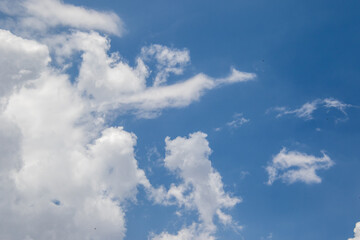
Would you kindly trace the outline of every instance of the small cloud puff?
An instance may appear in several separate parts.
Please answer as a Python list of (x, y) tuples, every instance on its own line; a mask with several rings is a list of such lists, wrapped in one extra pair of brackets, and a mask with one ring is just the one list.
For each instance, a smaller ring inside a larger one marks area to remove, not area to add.
[(229, 127), (232, 128), (238, 128), (244, 124), (249, 122), (250, 120), (244, 117), (242, 113), (237, 113), (235, 114), (234, 115), (233, 120), (225, 124)]
[(284, 147), (273, 159), (271, 163), (265, 168), (269, 176), (267, 184), (272, 185), (274, 181), (280, 179), (284, 182), (290, 184), (297, 182), (303, 182), (307, 184), (317, 183), (321, 183), (321, 178), (317, 175), (316, 171), (322, 169), (327, 169), (333, 166), (334, 162), (322, 151), (323, 157), (317, 157), (303, 153), (295, 151), (289, 151)]

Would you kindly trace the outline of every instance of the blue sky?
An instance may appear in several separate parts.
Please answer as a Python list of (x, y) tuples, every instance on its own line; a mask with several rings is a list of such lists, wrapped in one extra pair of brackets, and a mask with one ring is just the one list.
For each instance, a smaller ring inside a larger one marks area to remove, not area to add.
[(133, 239), (173, 240), (234, 239), (258, 240), (313, 239), (360, 239), (360, 161), (359, 138), (360, 103), (359, 90), (360, 62), (359, 1), (222, 1), (115, 1), (1, 0), (0, 5), (0, 70), (2, 74), (0, 92), (0, 169), (0, 214), (7, 217), (0, 221), (0, 237), (7, 239)]

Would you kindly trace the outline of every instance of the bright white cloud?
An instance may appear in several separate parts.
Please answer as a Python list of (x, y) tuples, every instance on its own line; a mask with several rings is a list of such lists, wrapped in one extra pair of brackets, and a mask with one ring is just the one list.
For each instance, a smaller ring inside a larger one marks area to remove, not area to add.
[[(100, 113), (94, 113), (86, 98), (82, 97), (80, 91), (70, 83), (68, 77), (47, 66), (49, 54), (46, 46), (13, 35), (7, 31), (0, 31), (0, 49), (4, 54), (0, 55), (0, 61), (5, 62), (3, 82), (11, 86), (3, 90), (6, 100), (0, 113), (0, 167), (0, 194), (7, 197), (0, 200), (0, 214), (8, 218), (0, 220), (0, 239), (122, 239), (125, 235), (125, 209), (122, 205), (127, 201), (135, 199), (138, 185), (142, 185), (147, 189), (150, 185), (143, 171), (139, 169), (134, 155), (135, 135), (127, 132), (120, 128), (106, 128)], [(21, 79), (21, 84), (12, 81), (22, 69), (27, 69), (30, 73)], [(17, 91), (11, 91), (13, 86), (17, 86)], [(7, 62), (7, 58), (15, 59)]]
[(117, 35), (121, 35), (124, 31), (121, 19), (115, 14), (111, 12), (101, 12), (69, 4), (67, 4), (60, 0), (4, 0), (0, 5), (0, 10), (17, 18), (18, 24), (26, 30), (31, 29), (45, 31), (49, 28), (53, 28), (59, 26), (67, 27), (85, 30), (96, 30)]
[(294, 115), (299, 118), (304, 118), (302, 119), (308, 120), (313, 119), (313, 113), (319, 108), (331, 109), (332, 108), (336, 109), (340, 111), (346, 116), (347, 114), (345, 110), (350, 107), (354, 107), (350, 104), (346, 104), (336, 99), (332, 98), (327, 98), (323, 99), (317, 99), (311, 102), (308, 102), (303, 105), (299, 108), (292, 110), (287, 109), (286, 107), (276, 107), (271, 110), (273, 110), (280, 113), (278, 113), (277, 117), (280, 117), (286, 115)]
[(289, 151), (284, 147), (273, 159), (271, 163), (265, 168), (269, 176), (267, 184), (271, 185), (275, 180), (281, 179), (283, 182), (291, 184), (295, 182), (303, 182), (307, 184), (320, 183), (321, 179), (317, 174), (316, 170), (326, 169), (330, 168), (334, 163), (323, 151), (323, 157), (317, 157), (303, 153), (295, 151)]
[(354, 238), (350, 238), (347, 240), (360, 240), (360, 222), (359, 222), (357, 223), (356, 224), (356, 225), (354, 229)]
[[(231, 196), (224, 191), (221, 176), (211, 165), (209, 158), (211, 151), (209, 144), (206, 138), (207, 135), (201, 132), (190, 134), (188, 138), (178, 137), (172, 140), (168, 136), (166, 139), (166, 156), (164, 160), (166, 167), (175, 173), (184, 181), (178, 185), (172, 184), (170, 188), (167, 192), (162, 188), (162, 192), (156, 192), (157, 195), (163, 195), (162, 197), (157, 196), (157, 201), (161, 201), (165, 204), (174, 204), (185, 207), (185, 209), (197, 209), (202, 226), (198, 232), (201, 234), (193, 239), (206, 239), (199, 236), (204, 233), (209, 234), (215, 232), (216, 228), (213, 221), (216, 214), (219, 221), (226, 225), (229, 224), (234, 224), (230, 215), (223, 212), (223, 209), (230, 208), (234, 206), (242, 200), (236, 197)], [(177, 239), (192, 239), (186, 238), (194, 227), (182, 229), (178, 234)], [(168, 236), (166, 232), (159, 236)]]
[[(69, 239), (124, 239), (126, 232), (126, 206), (129, 201), (135, 201), (139, 185), (156, 195), (156, 201), (198, 210), (201, 223), (183, 229), (179, 233), (203, 240), (213, 233), (213, 219), (215, 214), (223, 224), (234, 224), (230, 216), (223, 211), (241, 201), (225, 193), (220, 174), (212, 168), (207, 157), (210, 153), (204, 133), (192, 134), (189, 139), (179, 138), (173, 140), (167, 139), (169, 153), (165, 162), (179, 161), (171, 165), (180, 172), (183, 183), (166, 191), (162, 188), (154, 189), (138, 165), (134, 152), (137, 137), (118, 126), (109, 127), (106, 120), (110, 110), (117, 115), (129, 110), (140, 116), (147, 117), (156, 115), (164, 108), (186, 106), (199, 99), (205, 91), (226, 84), (251, 80), (256, 75), (232, 70), (228, 77), (217, 79), (201, 74), (170, 85), (166, 85), (166, 79), (172, 74), (181, 74), (185, 65), (189, 63), (189, 51), (155, 45), (143, 49), (134, 68), (121, 58), (119, 53), (109, 53), (110, 39), (94, 31), (83, 32), (72, 29), (96, 30), (116, 34), (122, 33), (121, 21), (115, 14), (91, 10), (66, 4), (58, 0), (0, 1), (0, 10), (17, 18), (16, 27), (31, 28), (38, 40), (29, 40), (5, 30), (0, 30), (0, 71), (2, 75), (0, 90), (1, 103), (0, 118), (0, 195), (7, 198), (0, 198), (0, 215), (7, 218), (0, 218), (0, 239)], [(203, 153), (193, 149), (189, 156), (176, 153), (180, 141), (197, 141)], [(75, 84), (64, 72), (73, 63), (74, 55), (81, 53), (81, 62)], [(149, 87), (146, 83), (151, 71), (145, 64), (152, 57), (157, 63), (156, 68), (159, 75), (157, 83)], [(191, 157), (191, 153), (203, 158), (195, 161), (207, 168), (185, 167), (181, 166), (181, 157)], [(59, 26), (73, 30), (51, 36), (49, 29)], [(193, 171), (201, 171), (199, 176), (191, 175)]]
[(185, 227), (179, 231), (175, 234), (171, 234), (167, 232), (164, 232), (158, 235), (152, 235), (151, 238), (153, 240), (215, 240), (215, 236), (212, 236), (213, 232), (206, 229), (202, 229), (205, 228), (201, 225), (194, 223), (188, 227)]
[(48, 49), (45, 45), (40, 44), (35, 41), (23, 39), (14, 35), (8, 31), (0, 29), (0, 70), (1, 74), (0, 83), (0, 98), (11, 93), (14, 87), (19, 86), (26, 81), (36, 78), (47, 64), (50, 61)]
[[(104, 128), (102, 119), (87, 113), (89, 108), (65, 76), (44, 72), (40, 78), (34, 81), (30, 87), (25, 86), (17, 93), (11, 96), (3, 115), (20, 128), (22, 137), (20, 154), (22, 163), (19, 169), (14, 168), (9, 171), (7, 177), (13, 180), (14, 187), (12, 191), (18, 200), (8, 204), (17, 210), (9, 214), (15, 217), (21, 215), (27, 220), (34, 219), (24, 227), (25, 222), (12, 223), (22, 229), (18, 234), (25, 234), (35, 239), (47, 239), (51, 236), (62, 239), (85, 239), (122, 238), (125, 234), (124, 208), (120, 206), (126, 201), (135, 199), (138, 185), (150, 186), (143, 171), (138, 168), (134, 155), (134, 146), (136, 142), (136, 137), (120, 128)], [(9, 234), (6, 223), (0, 233)], [(43, 221), (47, 222), (44, 226), (38, 225)], [(52, 204), (54, 200), (58, 201), (58, 205)], [(54, 223), (61, 220), (60, 224)], [(7, 191), (3, 194), (9, 195)]]
[[(178, 107), (184, 107), (199, 99), (206, 91), (225, 84), (248, 81), (254, 79), (257, 75), (250, 73), (245, 73), (232, 69), (229, 77), (218, 79), (214, 79), (204, 74), (198, 74), (186, 80), (167, 85), (163, 82), (150, 87), (146, 87), (146, 81), (149, 75), (149, 67), (145, 65), (144, 61), (152, 57), (158, 62), (158, 67), (159, 71), (166, 71), (166, 75), (171, 72), (169, 69), (179, 68), (178, 64), (182, 65), (188, 61), (188, 51), (184, 50), (171, 49), (160, 45), (153, 45), (143, 49), (135, 67), (132, 67), (120, 58), (118, 53), (107, 54), (111, 44), (108, 39), (95, 32), (91, 33), (75, 32), (73, 34), (64, 36), (56, 36), (46, 40), (58, 57), (58, 61), (62, 63), (73, 54), (78, 51), (82, 52), (82, 61), (77, 82), (78, 89), (84, 92), (90, 99), (92, 106), (101, 111), (120, 109), (124, 111), (132, 110), (140, 117), (155, 117), (163, 108)], [(183, 70), (175, 72), (179, 75)]]

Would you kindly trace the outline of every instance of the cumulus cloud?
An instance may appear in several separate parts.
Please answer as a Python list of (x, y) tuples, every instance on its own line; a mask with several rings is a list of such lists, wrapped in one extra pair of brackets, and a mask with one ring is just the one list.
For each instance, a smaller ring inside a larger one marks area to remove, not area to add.
[(356, 225), (354, 229), (354, 238), (350, 238), (347, 240), (360, 240), (360, 222), (359, 222), (357, 223), (356, 224)]
[(115, 13), (109, 12), (102, 12), (73, 5), (67, 4), (60, 0), (4, 0), (0, 5), (0, 10), (17, 18), (17, 25), (19, 25), (25, 29), (31, 29), (45, 31), (49, 28), (53, 28), (59, 26), (67, 27), (85, 30), (96, 30), (112, 34), (119, 35), (123, 33), (124, 29), (122, 21)]
[[(12, 220), (1, 226), (1, 238), (18, 239), (23, 238), (27, 235), (35, 239), (47, 239), (51, 236), (63, 239), (88, 239), (121, 238), (125, 236), (125, 210), (121, 205), (127, 200), (135, 200), (138, 185), (150, 186), (143, 171), (138, 168), (134, 153), (134, 147), (136, 143), (135, 135), (124, 131), (121, 127), (115, 128), (106, 128), (101, 118), (89, 114), (87, 105), (73, 88), (65, 76), (54, 73), (43, 73), (40, 78), (32, 82), (32, 86), (25, 86), (10, 97), (6, 108), (2, 116), (20, 128), (21, 136), (21, 148), (15, 153), (13, 157), (21, 156), (21, 168), (12, 168), (4, 178), (12, 181), (13, 187), (10, 192), (5, 191), (1, 194), (13, 196), (16, 201), (7, 204), (14, 211), (6, 215)], [(23, 230), (16, 233), (9, 232), (14, 226)], [(16, 221), (21, 215), (24, 221)]]
[(23, 39), (14, 35), (8, 31), (0, 29), (0, 70), (1, 74), (0, 83), (0, 98), (11, 93), (16, 86), (19, 86), (26, 81), (36, 78), (42, 70), (50, 61), (48, 48), (44, 45), (40, 44), (35, 41)]
[(317, 157), (303, 153), (295, 151), (289, 151), (284, 147), (277, 155), (273, 157), (272, 161), (266, 168), (269, 178), (267, 184), (271, 185), (275, 181), (279, 179), (286, 183), (291, 184), (295, 182), (303, 182), (307, 184), (320, 183), (322, 180), (317, 174), (316, 170), (327, 169), (329, 168), (335, 163), (322, 151), (323, 157)]
[[(0, 9), (5, 13), (15, 17), (18, 26), (28, 28), (30, 23), (37, 39), (31, 40), (6, 30), (0, 30), (0, 71), (2, 75), (0, 90), (1, 105), (0, 116), (0, 195), (7, 198), (0, 198), (0, 215), (7, 217), (0, 219), (0, 239), (124, 239), (126, 232), (126, 204), (136, 201), (137, 192), (140, 186), (157, 196), (156, 201), (166, 204), (175, 204), (190, 209), (197, 209), (201, 223), (189, 226), (178, 233), (204, 238), (213, 234), (213, 217), (218, 215), (218, 220), (225, 224), (234, 224), (230, 216), (223, 209), (232, 207), (241, 200), (225, 193), (220, 174), (212, 168), (207, 157), (210, 153), (204, 133), (195, 133), (188, 138), (166, 139), (169, 153), (166, 157), (167, 167), (179, 173), (184, 183), (173, 186), (167, 191), (163, 188), (156, 189), (152, 187), (144, 172), (138, 165), (135, 154), (136, 134), (125, 131), (121, 126), (109, 126), (107, 120), (108, 114), (121, 114), (129, 111), (144, 117), (154, 116), (165, 108), (186, 106), (199, 99), (205, 91), (224, 85), (253, 79), (256, 75), (232, 69), (228, 77), (215, 79), (201, 73), (173, 84), (167, 84), (166, 79), (172, 74), (181, 74), (185, 65), (189, 64), (189, 51), (155, 45), (143, 48), (134, 67), (120, 57), (119, 53), (109, 53), (111, 39), (93, 30), (116, 34), (122, 31), (120, 19), (114, 13), (100, 12), (70, 5), (57, 0), (0, 1)], [(191, 152), (189, 156), (176, 153), (180, 141), (196, 141), (204, 153)], [(155, 60), (159, 80), (151, 86), (146, 86), (151, 70), (146, 64), (149, 59)], [(203, 158), (194, 161), (206, 168), (182, 167), (180, 157), (191, 158), (191, 153)], [(78, 76), (68, 76), (65, 69), (73, 63), (75, 54), (81, 54)], [(191, 176), (192, 171), (200, 171), (198, 176)], [(50, 28), (59, 29), (53, 32)], [(75, 77), (75, 82), (70, 80)]]
[[(125, 214), (126, 210), (123, 206), (124, 202), (135, 200), (138, 186), (142, 185), (147, 189), (150, 185), (143, 171), (138, 167), (134, 152), (136, 136), (125, 131), (120, 127), (107, 127), (100, 113), (94, 113), (88, 101), (70, 81), (67, 75), (63, 74), (47, 65), (50, 58), (47, 46), (34, 41), (23, 39), (14, 35), (7, 31), (0, 31), (0, 48), (2, 52), (0, 59), (5, 65), (1, 70), (3, 74), (3, 95), (4, 101), (0, 115), (0, 167), (0, 194), (8, 197), (0, 199), (0, 214), (8, 217), (0, 219), (0, 239), (122, 239), (125, 235)], [(27, 75), (20, 75), (23, 70), (27, 70)]]
[(316, 110), (320, 108), (329, 109), (336, 109), (340, 111), (346, 116), (347, 116), (347, 114), (346, 109), (350, 107), (354, 107), (353, 105), (344, 103), (334, 98), (327, 98), (323, 99), (317, 99), (311, 102), (308, 102), (304, 104), (299, 108), (295, 109), (292, 110), (285, 107), (276, 107), (271, 110), (278, 112), (277, 117), (281, 117), (285, 115), (294, 115), (299, 118), (306, 119), (304, 120), (309, 120), (313, 119), (313, 114)]
[[(157, 201), (167, 205), (175, 204), (189, 210), (194, 209), (198, 211), (201, 226), (193, 225), (180, 231), (176, 239), (191, 239), (189, 237), (195, 228), (199, 230), (200, 235), (192, 239), (204, 239), (202, 234), (211, 234), (215, 232), (216, 228), (214, 224), (214, 216), (217, 216), (218, 220), (223, 224), (228, 225), (234, 224), (230, 215), (223, 212), (223, 209), (234, 207), (237, 203), (241, 202), (241, 198), (233, 197), (224, 191), (222, 180), (220, 174), (213, 168), (209, 159), (211, 152), (208, 141), (206, 139), (207, 135), (201, 132), (190, 134), (188, 138), (178, 137), (172, 140), (168, 136), (166, 139), (166, 156), (164, 160), (165, 166), (177, 175), (183, 182), (178, 185), (172, 184), (168, 191), (162, 190), (162, 192), (157, 192)], [(166, 239), (162, 237), (169, 235), (166, 233), (162, 233), (160, 238), (154, 239)]]

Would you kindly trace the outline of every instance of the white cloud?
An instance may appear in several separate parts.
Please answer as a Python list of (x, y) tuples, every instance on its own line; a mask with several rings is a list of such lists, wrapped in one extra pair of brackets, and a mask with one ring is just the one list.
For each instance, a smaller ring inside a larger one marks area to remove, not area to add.
[(4, 0), (0, 6), (0, 10), (17, 18), (17, 24), (27, 30), (32, 29), (39, 31), (45, 31), (49, 28), (53, 28), (59, 26), (67, 27), (85, 30), (96, 30), (117, 35), (121, 35), (124, 31), (121, 19), (114, 13), (110, 12), (101, 12), (65, 3), (59, 0), (16, 0), (14, 1)]
[(299, 108), (292, 110), (290, 110), (285, 107), (276, 107), (271, 110), (273, 110), (280, 113), (278, 113), (277, 117), (280, 117), (286, 115), (294, 115), (299, 118), (304, 118), (302, 119), (308, 120), (313, 119), (313, 114), (317, 109), (321, 107), (327, 109), (335, 108), (336, 109), (340, 111), (346, 116), (347, 116), (347, 114), (345, 110), (350, 107), (354, 107), (350, 104), (346, 104), (336, 99), (332, 98), (327, 98), (323, 99), (317, 99), (311, 102), (308, 102), (303, 105)]
[(351, 104), (347, 104), (343, 103), (340, 101), (336, 99), (332, 98), (327, 98), (323, 100), (324, 107), (329, 108), (333, 108), (337, 109), (342, 112), (346, 115), (348, 114), (346, 112), (345, 109), (351, 107), (353, 106)]
[[(22, 162), (21, 167), (10, 169), (4, 178), (13, 181), (13, 188), (1, 193), (5, 195), (12, 195), (15, 200), (7, 203), (6, 207), (11, 207), (12, 212), (5, 214), (15, 220), (1, 226), (1, 239), (8, 235), (13, 239), (27, 235), (35, 239), (49, 239), (50, 236), (61, 239), (95, 239), (112, 238), (125, 236), (125, 210), (121, 205), (127, 200), (135, 200), (138, 184), (149, 188), (149, 183), (143, 171), (138, 168), (134, 155), (134, 146), (136, 142), (136, 137), (120, 128), (104, 128), (102, 119), (87, 113), (89, 108), (69, 82), (66, 76), (44, 72), (40, 78), (34, 81), (31, 86), (24, 86), (19, 92), (12, 95), (9, 100), (3, 116), (18, 126), (21, 132), (21, 150), (13, 155), (19, 154)], [(15, 226), (23, 230), (16, 233), (8, 232)], [(21, 215), (25, 221), (14, 221)], [(58, 201), (58, 205), (53, 204), (54, 199)], [(10, 211), (0, 207), (0, 211)]]
[[(31, 28), (37, 40), (29, 40), (0, 29), (0, 71), (2, 75), (0, 91), (1, 102), (0, 119), (0, 195), (7, 198), (0, 198), (0, 215), (7, 218), (0, 218), (0, 239), (124, 239), (126, 232), (126, 206), (128, 202), (135, 201), (138, 187), (142, 186), (149, 192), (158, 192), (158, 203), (162, 200), (172, 204), (184, 205), (188, 209), (198, 209), (202, 223), (184, 229), (195, 236), (209, 236), (215, 214), (223, 224), (233, 224), (230, 216), (222, 211), (241, 201), (224, 193), (220, 174), (211, 167), (210, 161), (205, 157), (198, 162), (208, 168), (198, 176), (187, 176), (187, 171), (195, 171), (177, 165), (184, 183), (173, 187), (167, 192), (162, 188), (154, 189), (137, 163), (134, 152), (137, 137), (118, 126), (109, 127), (106, 120), (109, 113), (120, 114), (124, 111), (132, 111), (141, 116), (153, 116), (165, 108), (186, 106), (195, 101), (207, 90), (226, 84), (251, 80), (256, 75), (232, 69), (228, 78), (214, 79), (204, 74), (198, 74), (191, 78), (169, 85), (164, 81), (170, 73), (181, 74), (183, 68), (189, 61), (189, 52), (157, 45), (155, 52), (146, 56), (155, 58), (159, 65), (158, 70), (163, 72), (158, 84), (148, 87), (146, 81), (150, 73), (149, 67), (145, 65), (142, 53), (136, 60), (136, 66), (132, 67), (116, 53), (108, 54), (111, 40), (95, 31), (83, 32), (68, 29), (57, 35), (52, 35), (50, 28), (60, 27), (102, 31), (115, 34), (121, 34), (121, 21), (115, 14), (96, 11), (70, 5), (57, 0), (26, 0), (22, 1), (1, 1), (0, 9), (16, 18), (16, 27)], [(76, 82), (72, 83), (64, 71), (72, 64), (76, 53), (81, 53), (82, 58)], [(190, 142), (197, 138), (204, 152), (204, 156), (209, 154), (204, 134), (198, 133), (191, 136)], [(182, 189), (194, 190), (191, 197)], [(169, 145), (182, 140), (168, 140)], [(51, 59), (54, 64), (50, 66)], [(148, 50), (156, 45), (151, 45)]]
[(185, 66), (189, 63), (190, 59), (189, 51), (186, 49), (182, 50), (176, 49), (171, 48), (157, 44), (155, 44), (148, 47), (143, 47), (141, 51), (141, 57), (144, 61), (151, 60), (152, 58), (156, 60), (157, 73), (154, 81), (153, 86), (158, 86), (166, 83), (168, 77), (170, 73), (178, 75), (182, 74)]
[[(168, 136), (166, 139), (166, 156), (164, 161), (167, 168), (178, 175), (183, 182), (178, 185), (172, 184), (170, 188), (167, 192), (163, 188), (161, 192), (155, 192), (158, 201), (166, 205), (170, 204), (174, 204), (185, 207), (185, 209), (197, 209), (202, 227), (200, 232), (213, 233), (217, 229), (213, 222), (215, 214), (219, 221), (226, 225), (236, 225), (233, 221), (230, 215), (224, 213), (223, 209), (234, 207), (237, 203), (241, 202), (241, 198), (232, 197), (224, 191), (221, 176), (211, 165), (209, 158), (211, 151), (205, 134), (201, 132), (197, 132), (190, 134), (188, 138), (178, 137), (172, 140)], [(178, 235), (189, 232), (189, 228), (180, 231)], [(196, 239), (204, 239), (202, 238), (193, 238)], [(178, 237), (177, 239), (184, 239)]]
[(284, 147), (273, 159), (271, 163), (266, 167), (266, 171), (268, 172), (269, 178), (267, 183), (270, 185), (276, 180), (281, 179), (283, 182), (291, 184), (295, 182), (303, 182), (307, 184), (320, 183), (321, 179), (316, 172), (317, 170), (326, 169), (330, 168), (334, 163), (323, 151), (323, 157), (317, 157), (303, 153), (295, 151), (288, 151)]
[[(51, 44), (51, 49), (57, 54), (59, 62), (65, 62), (74, 52), (79, 51), (83, 52), (82, 57), (82, 61), (77, 82), (78, 89), (84, 92), (90, 99), (92, 105), (100, 111), (118, 109), (135, 111), (136, 114), (141, 117), (155, 117), (162, 109), (173, 107), (184, 107), (199, 99), (206, 91), (225, 84), (248, 81), (255, 78), (255, 74), (245, 73), (232, 69), (229, 77), (218, 79), (214, 79), (202, 73), (196, 75), (186, 80), (167, 85), (163, 82), (150, 87), (146, 87), (146, 80), (149, 75), (149, 67), (145, 65), (143, 59), (145, 54), (147, 58), (154, 57), (158, 61), (160, 66), (160, 71), (171, 72), (169, 69), (178, 68), (177, 63), (181, 65), (187, 61), (188, 55), (188, 51), (184, 50), (171, 49), (160, 45), (153, 45), (147, 48), (143, 48), (143, 52), (137, 60), (136, 66), (132, 67), (120, 58), (118, 53), (113, 53), (109, 56), (107, 53), (110, 47), (110, 42), (106, 37), (94, 32), (90, 33), (74, 32), (73, 34), (64, 36), (58, 36), (45, 40)], [(182, 70), (175, 73), (181, 74)]]
[(36, 78), (40, 73), (43, 68), (47, 65), (50, 60), (48, 49), (45, 45), (40, 44), (35, 41), (23, 39), (14, 35), (8, 31), (0, 29), (0, 70), (1, 74), (0, 83), (0, 96), (9, 95), (16, 86), (21, 86), (21, 84), (28, 80)]
[(194, 223), (188, 227), (183, 228), (175, 234), (171, 234), (167, 232), (164, 232), (158, 235), (154, 235), (150, 236), (152, 240), (215, 240), (215, 236), (212, 236), (213, 232), (210, 230), (204, 229), (204, 226)]
[[(47, 47), (36, 42), (17, 37), (6, 31), (0, 31), (0, 49), (4, 54), (0, 55), (0, 61), (4, 62), (9, 58), (15, 61), (8, 61), (2, 70), (4, 85), (9, 84), (3, 95), (6, 100), (0, 113), (0, 167), (0, 194), (8, 197), (0, 199), (0, 215), (8, 217), (0, 219), (0, 239), (7, 239), (120, 239), (125, 236), (125, 201), (134, 200), (139, 184), (148, 189), (150, 185), (143, 171), (139, 169), (134, 155), (135, 135), (127, 132), (120, 128), (106, 128), (101, 113), (93, 113), (87, 99), (82, 97), (80, 91), (70, 83), (68, 77), (47, 66), (49, 59)], [(21, 69), (27, 69), (30, 73), (21, 79), (21, 83), (12, 81)], [(17, 86), (17, 91), (11, 91), (13, 86)]]
[(360, 240), (360, 222), (359, 222), (357, 223), (356, 224), (356, 225), (354, 229), (354, 238), (350, 238), (347, 240)]

